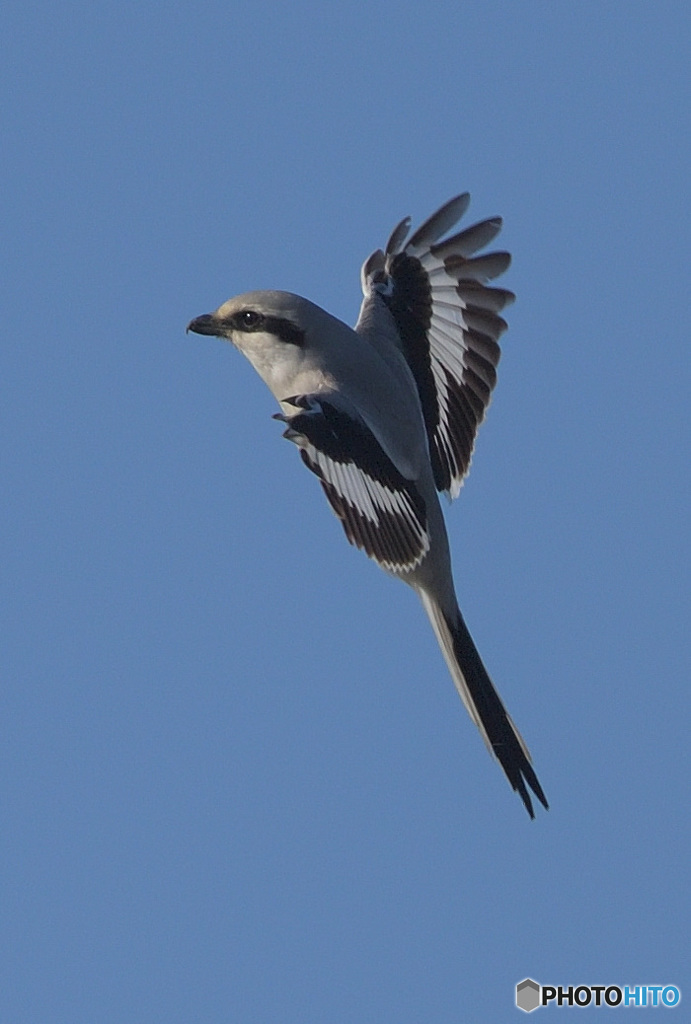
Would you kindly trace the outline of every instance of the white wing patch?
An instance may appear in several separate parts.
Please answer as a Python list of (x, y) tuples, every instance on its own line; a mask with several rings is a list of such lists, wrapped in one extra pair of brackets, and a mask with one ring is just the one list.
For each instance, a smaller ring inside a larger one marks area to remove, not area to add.
[(348, 540), (390, 572), (401, 573), (413, 571), (424, 558), (429, 548), (429, 539), (425, 504), (415, 484), (403, 476), (386, 454), (372, 432), (364, 423), (319, 395), (307, 395), (284, 400), (304, 411), (291, 416), (275, 416), (288, 424), (284, 436), (299, 447), (302, 460), (319, 479), (330, 505), (341, 521)]

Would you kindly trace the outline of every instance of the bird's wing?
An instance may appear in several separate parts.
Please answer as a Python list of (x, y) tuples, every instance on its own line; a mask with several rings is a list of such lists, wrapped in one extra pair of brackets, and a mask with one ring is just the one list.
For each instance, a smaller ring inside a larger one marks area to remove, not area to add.
[(414, 482), (403, 476), (386, 453), (371, 430), (339, 394), (299, 395), (284, 401), (300, 410), (295, 415), (275, 414), (288, 425), (283, 435), (297, 445), (305, 465), (318, 477), (332, 509), (341, 521), (348, 540), (357, 547), (363, 550), (383, 568), (395, 573), (412, 571), (423, 559), (429, 548), (429, 537), (425, 504)]
[(508, 324), (497, 314), (515, 298), (510, 291), (488, 286), (486, 282), (502, 274), (510, 265), (510, 254), (503, 252), (474, 255), (495, 238), (501, 227), (500, 217), (479, 222), (443, 241), (437, 241), (463, 216), (470, 199), (466, 193), (446, 203), (406, 240), (411, 222), (407, 217), (394, 230), (384, 251), (378, 250), (363, 265), (361, 277), (365, 298), (356, 330), (373, 319), (373, 306), (383, 301), (394, 318), (403, 354), (415, 379), (421, 403), (436, 487), (456, 498), (469, 468), (476, 434), (490, 400), (500, 356), (498, 340)]

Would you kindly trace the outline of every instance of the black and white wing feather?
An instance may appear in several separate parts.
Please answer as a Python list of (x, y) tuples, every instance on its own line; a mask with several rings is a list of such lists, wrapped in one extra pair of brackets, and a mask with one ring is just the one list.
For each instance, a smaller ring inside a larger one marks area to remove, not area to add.
[(397, 573), (411, 571), (419, 565), (430, 547), (425, 504), (414, 482), (405, 478), (385, 452), (368, 426), (352, 410), (343, 408), (343, 400), (336, 396), (303, 395), (284, 400), (301, 410), (294, 415), (275, 414), (288, 425), (283, 435), (298, 446), (304, 463), (319, 479), (331, 507), (341, 521), (348, 540), (387, 570)]
[(368, 320), (369, 304), (384, 301), (395, 321), (402, 351), (414, 376), (421, 401), (436, 487), (456, 498), (469, 468), (477, 430), (485, 414), (496, 380), (496, 369), (500, 356), (498, 340), (507, 325), (498, 313), (515, 298), (508, 290), (488, 286), (486, 282), (502, 274), (510, 264), (510, 254), (501, 251), (479, 256), (475, 254), (496, 237), (502, 225), (499, 217), (482, 221), (443, 241), (437, 241), (461, 218), (470, 201), (466, 193), (445, 204), (405, 241), (411, 222), (407, 218), (394, 229), (384, 252), (378, 250), (362, 266), (362, 282), (365, 299), (356, 331)]

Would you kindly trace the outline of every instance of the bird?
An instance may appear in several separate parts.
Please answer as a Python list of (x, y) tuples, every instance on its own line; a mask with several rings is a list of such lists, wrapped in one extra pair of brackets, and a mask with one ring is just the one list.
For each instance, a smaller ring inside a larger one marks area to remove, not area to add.
[(408, 584), (416, 593), (428, 617), (457, 690), (469, 714), (532, 819), (535, 815), (530, 790), (547, 810), (548, 802), (533, 768), (529, 751), (497, 692), (460, 611), (453, 580), (449, 544), (439, 493), (455, 500), (469, 469), (478, 427), (483, 420), (496, 382), (500, 350), (498, 341), (508, 324), (499, 314), (516, 298), (511, 291), (488, 284), (510, 267), (511, 255), (503, 250), (479, 254), (499, 233), (503, 220), (495, 216), (450, 234), (467, 210), (471, 198), (467, 192), (453, 197), (412, 232), (410, 216), (396, 225), (385, 246), (368, 256), (361, 268), (362, 305), (354, 329), (300, 295), (278, 290), (250, 291), (189, 322), (187, 331), (228, 340), (247, 358), (277, 400), (285, 438), (295, 444), (305, 465), (317, 478), (350, 543), (361, 550), (390, 575)]

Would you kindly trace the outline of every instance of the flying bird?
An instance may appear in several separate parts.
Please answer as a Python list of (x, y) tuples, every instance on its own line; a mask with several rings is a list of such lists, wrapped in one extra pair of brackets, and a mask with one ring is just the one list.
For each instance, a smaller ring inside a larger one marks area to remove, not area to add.
[(251, 363), (281, 406), (275, 417), (286, 425), (283, 436), (297, 445), (304, 464), (315, 474), (350, 543), (361, 549), (386, 572), (412, 586), (427, 613), (459, 695), (487, 745), (533, 818), (530, 789), (546, 809), (549, 805), (531, 764), (530, 754), (492, 682), (461, 614), (455, 593), (446, 528), (437, 491), (456, 499), (469, 468), (476, 435), (490, 400), (500, 356), (498, 340), (508, 325), (499, 314), (514, 298), (512, 292), (486, 284), (509, 268), (510, 254), (498, 251), (476, 256), (500, 232), (501, 218), (486, 219), (444, 239), (468, 209), (468, 193), (452, 198), (410, 235), (410, 217), (399, 222), (383, 250), (377, 249), (362, 265), (361, 282), (364, 297), (354, 329), (305, 298), (285, 291), (253, 291), (228, 300), (215, 311), (192, 319), (187, 330), (229, 340)]

